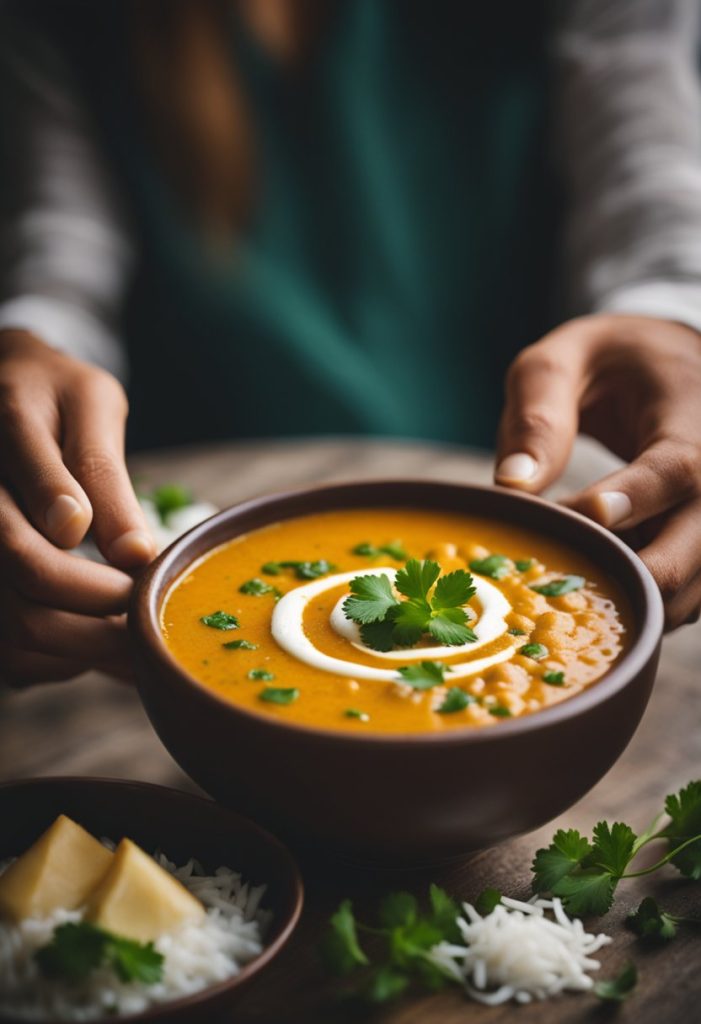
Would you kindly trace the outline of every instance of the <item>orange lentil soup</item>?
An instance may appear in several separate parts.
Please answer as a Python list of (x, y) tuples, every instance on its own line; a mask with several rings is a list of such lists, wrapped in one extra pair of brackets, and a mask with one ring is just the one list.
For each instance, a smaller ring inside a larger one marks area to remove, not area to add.
[[(525, 529), (452, 513), (406, 509), (362, 509), (315, 514), (270, 525), (222, 545), (192, 565), (173, 585), (162, 607), (162, 633), (170, 652), (195, 679), (235, 704), (291, 722), (333, 729), (402, 733), (491, 726), (563, 701), (599, 680), (625, 650), (628, 613), (622, 594), (600, 567), (568, 548)], [(344, 612), (353, 578), (362, 576), (360, 597), (371, 598), (353, 611), (361, 617), (385, 615), (384, 626), (367, 627)], [(412, 597), (416, 607), (402, 612), (418, 618), (408, 647), (406, 634), (394, 634), (387, 607), (406, 603)], [(420, 560), (407, 584), (400, 574), (410, 558)], [(384, 634), (384, 650), (377, 650), (375, 628)], [(427, 559), (438, 564), (422, 576)]]

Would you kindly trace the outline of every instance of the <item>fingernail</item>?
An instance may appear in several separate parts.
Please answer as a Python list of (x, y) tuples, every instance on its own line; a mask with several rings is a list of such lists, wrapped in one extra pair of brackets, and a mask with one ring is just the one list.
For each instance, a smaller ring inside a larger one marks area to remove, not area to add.
[(501, 480), (515, 482), (526, 482), (532, 479), (536, 474), (538, 469), (538, 465), (535, 459), (530, 455), (526, 453), (516, 453), (508, 456), (501, 461), (496, 470), (496, 479)]
[(149, 534), (141, 530), (130, 530), (119, 536), (110, 546), (107, 552), (108, 561), (123, 568), (135, 566), (148, 562), (155, 556), (155, 544)]
[(46, 530), (56, 539), (76, 517), (85, 513), (82, 507), (71, 495), (59, 495), (54, 501), (46, 512), (45, 520)]
[(598, 497), (601, 513), (601, 520), (604, 525), (610, 528), (626, 520), (632, 513), (632, 503), (629, 497), (625, 493), (617, 491), (599, 493)]

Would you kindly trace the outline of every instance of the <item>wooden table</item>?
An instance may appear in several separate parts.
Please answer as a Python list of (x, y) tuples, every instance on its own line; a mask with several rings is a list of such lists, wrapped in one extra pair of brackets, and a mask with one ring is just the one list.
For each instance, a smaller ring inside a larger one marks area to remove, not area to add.
[[(527, 894), (530, 861), (536, 848), (548, 840), (557, 825), (589, 830), (599, 818), (622, 818), (641, 829), (662, 805), (664, 796), (701, 774), (701, 630), (689, 626), (667, 640), (653, 698), (638, 733), (620, 761), (587, 797), (548, 827), (476, 856), (459, 867), (434, 873), (434, 880), (457, 896), (470, 899), (489, 884), (517, 897)], [(133, 690), (93, 674), (71, 683), (0, 696), (0, 779), (63, 774), (119, 776), (196, 789), (169, 757), (152, 730)], [(325, 440), (306, 442), (252, 443), (154, 453), (133, 459), (132, 470), (147, 485), (177, 480), (222, 506), (263, 492), (324, 481), (368, 477), (406, 476), (488, 483), (491, 467), (486, 456), (458, 448), (391, 442)], [(604, 974), (611, 975), (631, 956), (642, 975), (636, 993), (620, 1010), (619, 1020), (645, 1024), (701, 1020), (700, 932), (689, 929), (664, 948), (645, 950), (623, 926), (626, 913), (647, 893), (656, 896), (671, 912), (701, 915), (701, 886), (683, 882), (671, 868), (654, 879), (623, 883), (614, 911), (605, 919), (605, 928), (616, 940), (604, 953)], [(302, 923), (286, 951), (245, 996), (235, 1017), (238, 1024), (284, 1024), (291, 1021), (318, 1024), (344, 1019), (318, 966), (315, 946), (324, 923), (341, 898), (351, 894), (359, 907), (372, 906), (380, 889), (396, 885), (396, 880), (352, 877), (339, 869), (323, 877), (318, 867), (305, 872), (307, 901)], [(383, 1010), (377, 1017), (388, 1024), (456, 1024), (464, 1020), (494, 1022), (517, 1018), (520, 1024), (562, 1024), (601, 1019), (606, 1010), (591, 996), (571, 996), (547, 1004), (489, 1009), (467, 1002), (457, 990), (406, 1000)], [(580, 485), (611, 467), (610, 457), (582, 442), (559, 490)], [(408, 885), (423, 893), (430, 878), (413, 878)]]

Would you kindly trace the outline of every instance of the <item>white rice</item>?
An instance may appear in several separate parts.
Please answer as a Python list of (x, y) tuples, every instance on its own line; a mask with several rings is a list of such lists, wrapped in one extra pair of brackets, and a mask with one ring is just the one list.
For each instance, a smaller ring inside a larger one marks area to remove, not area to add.
[[(213, 875), (206, 875), (198, 861), (192, 860), (178, 868), (161, 854), (154, 858), (205, 905), (206, 916), (203, 922), (184, 926), (177, 931), (163, 935), (153, 944), (165, 956), (162, 980), (152, 986), (137, 982), (121, 982), (111, 970), (103, 968), (93, 971), (85, 981), (77, 984), (43, 978), (34, 959), (34, 953), (49, 942), (58, 924), (81, 921), (82, 911), (57, 910), (51, 917), (26, 919), (18, 925), (0, 922), (0, 1010), (18, 1019), (88, 1021), (108, 1015), (138, 1013), (152, 1006), (192, 994), (235, 975), (243, 966), (263, 951), (262, 937), (270, 919), (270, 912), (259, 908), (266, 886), (248, 886), (239, 874), (226, 867), (219, 867)], [(0, 867), (1, 873), (10, 861)]]
[(490, 914), (482, 917), (470, 903), (463, 904), (464, 916), (458, 917), (457, 923), (465, 945), (442, 942), (432, 948), (427, 957), (447, 975), (463, 985), (468, 995), (480, 1003), (495, 1006), (512, 1000), (523, 1003), (550, 998), (566, 991), (587, 991), (595, 984), (588, 973), (599, 969), (600, 963), (591, 956), (612, 939), (607, 935), (586, 933), (580, 919), (569, 919), (557, 897), (550, 900), (535, 898), (526, 903), (503, 896), (501, 901)]

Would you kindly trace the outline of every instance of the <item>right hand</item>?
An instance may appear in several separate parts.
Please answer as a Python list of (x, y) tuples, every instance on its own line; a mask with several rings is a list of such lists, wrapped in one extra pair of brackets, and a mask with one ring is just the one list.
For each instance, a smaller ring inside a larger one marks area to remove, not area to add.
[[(130, 671), (124, 614), (133, 582), (127, 572), (153, 559), (155, 547), (132, 487), (124, 461), (124, 430), (128, 407), (122, 386), (109, 374), (56, 351), (25, 331), (0, 330), (0, 681), (19, 686), (71, 678), (94, 666), (124, 678)], [(80, 543), (91, 524), (95, 541), (109, 565), (102, 565), (66, 552)]]

